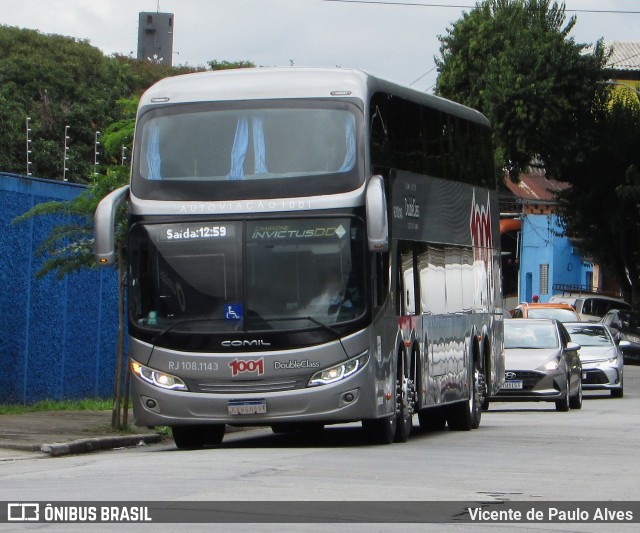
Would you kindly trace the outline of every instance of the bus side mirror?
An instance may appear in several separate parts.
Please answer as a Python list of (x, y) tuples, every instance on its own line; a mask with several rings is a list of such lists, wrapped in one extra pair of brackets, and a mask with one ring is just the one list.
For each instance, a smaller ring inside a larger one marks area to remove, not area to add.
[(129, 192), (129, 185), (126, 185), (111, 192), (101, 200), (96, 209), (94, 216), (94, 254), (99, 266), (105, 266), (114, 264), (115, 260), (115, 219), (118, 208)]
[(387, 205), (383, 177), (379, 175), (375, 175), (370, 178), (366, 191), (366, 218), (369, 250), (373, 252), (386, 252), (388, 249), (388, 232)]

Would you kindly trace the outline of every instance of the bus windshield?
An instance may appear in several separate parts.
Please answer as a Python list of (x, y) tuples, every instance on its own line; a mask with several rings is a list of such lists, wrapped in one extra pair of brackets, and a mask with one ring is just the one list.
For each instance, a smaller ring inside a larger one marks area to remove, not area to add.
[[(142, 197), (154, 198), (152, 193), (173, 187), (168, 182), (180, 181), (181, 190), (190, 187), (199, 187), (200, 195), (212, 181), (219, 184), (215, 189), (220, 195), (220, 182), (224, 183), (223, 192), (243, 191), (236, 197), (247, 197), (247, 191), (261, 188), (257, 181), (272, 185), (275, 179), (284, 190), (291, 191), (292, 182), (301, 182), (298, 186), (306, 192), (310, 183), (319, 179), (325, 193), (327, 185), (342, 183), (342, 190), (354, 189), (358, 184), (357, 159), (357, 124), (355, 107), (344, 102), (323, 102), (311, 101), (304, 104), (280, 102), (259, 107), (237, 107), (242, 104), (199, 103), (155, 108), (143, 114), (138, 125), (135, 163), (133, 175), (134, 192)], [(252, 182), (244, 185), (228, 185), (239, 182)], [(285, 196), (276, 186), (276, 194)]]
[(151, 337), (170, 328), (172, 332), (204, 334), (246, 331), (287, 330), (316, 328), (356, 319), (364, 313), (364, 230), (362, 221), (350, 218), (290, 219), (212, 222), (185, 222), (169, 224), (137, 224), (132, 229), (130, 244), (130, 313), (132, 325)]

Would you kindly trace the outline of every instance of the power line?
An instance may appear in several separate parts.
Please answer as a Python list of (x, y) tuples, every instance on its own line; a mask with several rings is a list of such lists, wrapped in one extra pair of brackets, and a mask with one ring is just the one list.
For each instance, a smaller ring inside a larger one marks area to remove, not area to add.
[[(407, 2), (397, 2), (381, 0), (319, 0), (325, 2), (361, 4), (388, 5), (411, 7), (427, 7), (465, 9), (472, 9), (478, 6), (474, 5), (446, 4)], [(587, 9), (565, 9), (565, 12), (576, 13), (620, 14), (640, 14), (640, 10), (609, 10)]]

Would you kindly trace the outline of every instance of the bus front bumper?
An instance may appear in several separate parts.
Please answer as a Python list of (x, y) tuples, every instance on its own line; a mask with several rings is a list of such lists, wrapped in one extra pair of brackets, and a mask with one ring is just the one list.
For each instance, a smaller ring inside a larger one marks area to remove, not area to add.
[(165, 426), (211, 424), (250, 425), (266, 425), (291, 422), (313, 422), (338, 423), (379, 417), (382, 406), (387, 395), (382, 386), (373, 386), (372, 378), (366, 370), (337, 383), (286, 391), (242, 394), (199, 393), (159, 389), (132, 375), (132, 395), (135, 424), (139, 426)]

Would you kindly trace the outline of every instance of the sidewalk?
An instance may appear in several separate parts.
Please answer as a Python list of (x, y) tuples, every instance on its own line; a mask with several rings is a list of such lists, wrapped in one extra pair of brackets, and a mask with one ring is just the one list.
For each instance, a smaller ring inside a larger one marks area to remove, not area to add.
[(163, 436), (155, 430), (133, 426), (129, 432), (113, 432), (110, 427), (111, 423), (111, 410), (106, 411), (48, 411), (11, 415), (0, 415), (0, 448), (46, 453), (52, 456), (60, 456), (70, 454), (87, 453), (93, 451), (161, 442)]

